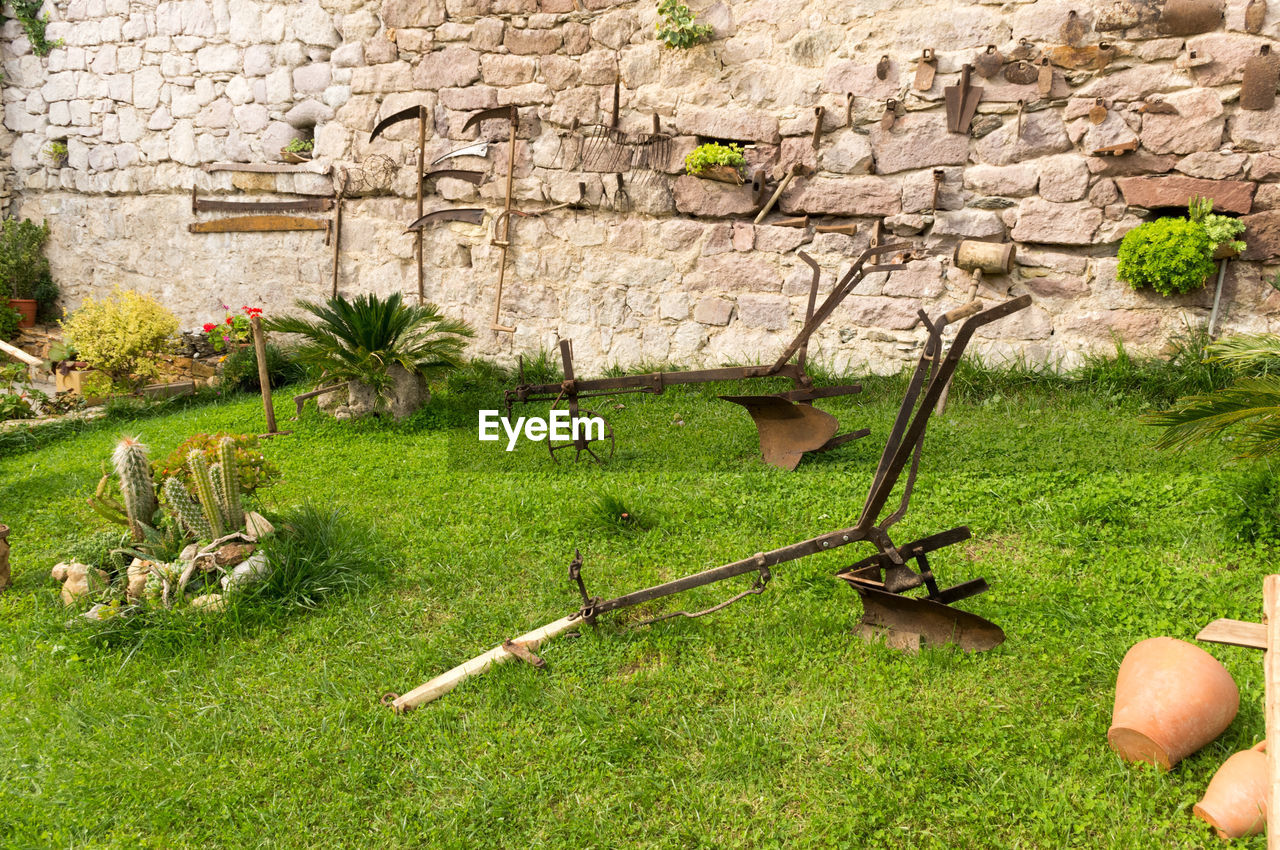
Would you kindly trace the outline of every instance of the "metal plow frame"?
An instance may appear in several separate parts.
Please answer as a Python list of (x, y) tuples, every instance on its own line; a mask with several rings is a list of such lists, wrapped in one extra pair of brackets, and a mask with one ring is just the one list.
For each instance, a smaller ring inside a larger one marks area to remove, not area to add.
[[(820, 305), (816, 303), (821, 271), (817, 263), (802, 251), (798, 255), (813, 270), (804, 326), (772, 366), (741, 366), (582, 380), (575, 378), (571, 340), (561, 340), (560, 347), (564, 380), (555, 384), (525, 384), (522, 365), (519, 385), (505, 394), (508, 416), (516, 403), (551, 401), (553, 409), (565, 404), (573, 422), (586, 413), (579, 406), (582, 399), (630, 393), (661, 394), (668, 386), (773, 377), (789, 378), (795, 386), (793, 391), (768, 395), (720, 397), (745, 407), (758, 428), (762, 456), (766, 463), (788, 470), (794, 469), (806, 452), (829, 450), (870, 433), (865, 429), (839, 435), (837, 418), (811, 406), (814, 400), (861, 392), (858, 385), (815, 388), (806, 368), (807, 349), (810, 338), (867, 274), (904, 269), (909, 259), (907, 242), (871, 247), (863, 252)], [(585, 454), (600, 462), (605, 451), (593, 450), (590, 439), (579, 437), (567, 443), (547, 442), (553, 459), (563, 450), (573, 448), (575, 460)], [(901, 251), (905, 256), (893, 262), (866, 266), (869, 258)], [(613, 452), (613, 435), (611, 427), (607, 431), (608, 455)]]
[[(777, 565), (865, 540), (874, 545), (878, 552), (839, 571), (838, 576), (853, 585), (865, 606), (859, 629), (865, 637), (888, 633), (890, 645), (912, 648), (923, 640), (933, 644), (954, 644), (967, 651), (983, 651), (1003, 643), (1004, 631), (985, 619), (952, 607), (950, 603), (987, 591), (987, 583), (981, 578), (940, 589), (926, 557), (929, 553), (970, 538), (969, 528), (962, 526), (902, 545), (893, 544), (889, 531), (906, 514), (915, 482), (928, 422), (976, 329), (1027, 307), (1031, 297), (1024, 295), (983, 311), (977, 301), (931, 320), (921, 311), (928, 338), (883, 451), (857, 524), (609, 600), (589, 595), (583, 580), (581, 555), (577, 552), (569, 568), (570, 579), (577, 585), (582, 604), (578, 611), (486, 652), (401, 696), (389, 693), (383, 701), (401, 713), (435, 699), (494, 664), (531, 654), (542, 642), (610, 613), (743, 575), (756, 575), (752, 587), (705, 611), (668, 613), (640, 625), (675, 616), (697, 617), (712, 613), (765, 589)], [(950, 322), (967, 318), (944, 356), (943, 331)], [(903, 473), (907, 473), (896, 508), (880, 520)], [(909, 590), (925, 587), (926, 595), (916, 598), (903, 595)]]

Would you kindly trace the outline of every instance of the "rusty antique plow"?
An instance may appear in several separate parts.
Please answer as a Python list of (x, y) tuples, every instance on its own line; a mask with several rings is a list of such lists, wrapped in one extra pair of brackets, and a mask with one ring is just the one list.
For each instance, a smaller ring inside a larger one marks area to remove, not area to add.
[(772, 365), (742, 366), (579, 380), (575, 377), (571, 340), (561, 340), (560, 349), (564, 380), (553, 384), (526, 384), (522, 365), (519, 385), (505, 393), (508, 416), (514, 404), (551, 401), (553, 409), (565, 407), (573, 424), (581, 418), (596, 418), (606, 422), (604, 432), (579, 429), (579, 435), (568, 441), (547, 441), (553, 460), (562, 451), (571, 450), (577, 460), (585, 454), (599, 462), (613, 454), (614, 442), (612, 428), (598, 412), (581, 407), (582, 400), (631, 393), (660, 394), (670, 386), (777, 377), (791, 379), (795, 389), (781, 394), (720, 396), (745, 408), (757, 427), (763, 461), (786, 470), (794, 470), (806, 452), (829, 450), (870, 433), (866, 429), (839, 434), (837, 417), (814, 407), (814, 400), (858, 393), (860, 385), (814, 387), (806, 368), (808, 342), (815, 331), (821, 326), (867, 274), (903, 269), (910, 258), (905, 254), (892, 262), (866, 266), (867, 260), (883, 254), (902, 253), (911, 246), (903, 243), (871, 247), (863, 252), (820, 305), (816, 302), (821, 270), (816, 262), (802, 251), (798, 256), (813, 269), (804, 326)]
[[(582, 578), (582, 558), (576, 554), (568, 571), (581, 596), (581, 608), (565, 617), (498, 646), (401, 696), (388, 694), (384, 701), (402, 713), (435, 699), (494, 664), (518, 657), (540, 667), (542, 660), (533, 654), (542, 642), (607, 614), (740, 576), (754, 577), (751, 587), (705, 611), (668, 613), (639, 625), (677, 616), (697, 617), (720, 610), (745, 597), (763, 592), (778, 565), (864, 541), (875, 547), (876, 553), (839, 570), (837, 576), (850, 584), (860, 596), (864, 610), (859, 626), (864, 636), (884, 636), (891, 646), (917, 648), (922, 641), (935, 645), (954, 644), (967, 651), (984, 651), (1003, 643), (1004, 633), (997, 625), (952, 605), (989, 589), (985, 579), (978, 578), (949, 587), (940, 587), (929, 563), (929, 554), (970, 537), (969, 529), (963, 526), (898, 545), (890, 537), (891, 528), (906, 515), (917, 474), (928, 423), (976, 329), (1029, 306), (1030, 298), (1025, 295), (983, 311), (977, 301), (931, 320), (921, 310), (919, 314), (929, 334), (887, 441), (856, 524), (609, 600), (590, 595)], [(948, 324), (965, 319), (946, 353), (942, 333)], [(892, 512), (882, 517), (905, 471), (900, 497)], [(906, 595), (923, 588), (923, 595)]]

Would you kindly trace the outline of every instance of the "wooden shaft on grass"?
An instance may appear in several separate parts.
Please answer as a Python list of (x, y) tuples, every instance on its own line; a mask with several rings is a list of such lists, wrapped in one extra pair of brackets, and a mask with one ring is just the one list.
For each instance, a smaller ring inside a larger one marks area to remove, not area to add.
[(258, 373), (268, 432), (274, 434), (277, 430), (272, 400), (268, 369), (266, 363), (265, 336), (262, 330), (259, 316), (254, 315), (250, 318), (258, 369)]
[(1267, 824), (1267, 845), (1270, 850), (1280, 850), (1280, 784), (1280, 575), (1268, 575), (1264, 580), (1264, 611), (1267, 633), (1267, 648), (1264, 660), (1265, 682), (1265, 723), (1269, 780)]
[[(517, 656), (502, 646), (498, 646), (438, 676), (409, 692), (397, 698), (390, 704), (397, 713), (403, 713), (432, 701), (447, 693), (465, 680), (483, 673), (491, 666), (503, 663)], [(515, 638), (511, 642), (522, 646), (531, 651), (535, 650), (545, 641), (579, 626), (583, 622), (576, 612), (570, 615)]]

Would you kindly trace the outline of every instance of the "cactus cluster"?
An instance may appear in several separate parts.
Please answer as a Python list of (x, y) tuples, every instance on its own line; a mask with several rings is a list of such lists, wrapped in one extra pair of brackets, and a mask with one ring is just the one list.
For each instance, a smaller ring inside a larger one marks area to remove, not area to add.
[(219, 460), (211, 465), (207, 464), (202, 453), (195, 448), (189, 453), (187, 463), (196, 490), (194, 497), (177, 478), (168, 478), (164, 485), (167, 500), (184, 526), (200, 539), (216, 539), (244, 528), (245, 516), (240, 497), (240, 486), (235, 463), (233, 438), (225, 437), (218, 446)]
[(135, 540), (143, 539), (143, 525), (151, 525), (158, 507), (147, 449), (136, 437), (123, 436), (117, 445), (111, 457), (118, 480), (131, 533)]

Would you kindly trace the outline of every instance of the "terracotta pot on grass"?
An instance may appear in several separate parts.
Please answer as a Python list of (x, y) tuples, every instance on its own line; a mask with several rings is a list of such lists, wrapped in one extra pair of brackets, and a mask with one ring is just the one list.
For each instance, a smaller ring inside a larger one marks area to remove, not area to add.
[(1151, 763), (1167, 770), (1220, 735), (1237, 715), (1240, 693), (1229, 672), (1212, 655), (1187, 642), (1167, 637), (1158, 637), (1139, 642), (1130, 649), (1119, 668), (1112, 724), (1108, 733), (1108, 744), (1126, 761)]
[(37, 312), (37, 301), (33, 299), (10, 299), (9, 304), (10, 308), (20, 313), (22, 318), (19, 324), (19, 328), (30, 328), (34, 326)]
[(1212, 778), (1202, 798), (1193, 808), (1194, 815), (1207, 822), (1221, 839), (1232, 839), (1261, 833), (1265, 828), (1268, 806), (1268, 766), (1265, 754), (1266, 740), (1251, 749), (1235, 753), (1226, 760)]

